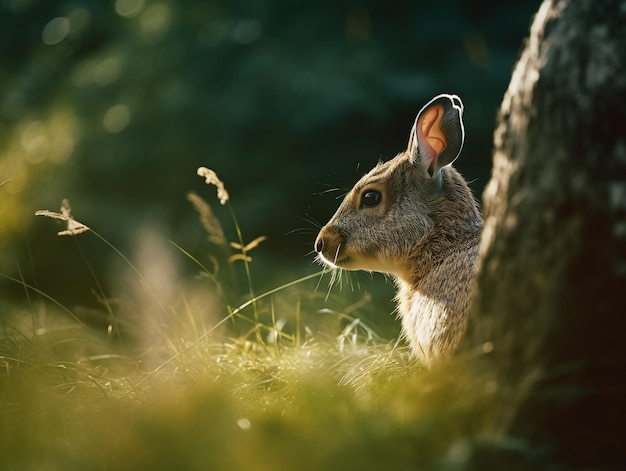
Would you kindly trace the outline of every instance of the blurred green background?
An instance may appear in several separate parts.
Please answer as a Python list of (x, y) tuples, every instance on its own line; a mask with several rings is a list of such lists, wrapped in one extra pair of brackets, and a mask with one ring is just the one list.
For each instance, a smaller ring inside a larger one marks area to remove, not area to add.
[[(253, 274), (259, 292), (314, 271), (311, 249), (318, 225), (324, 223), (336, 209), (339, 196), (380, 159), (387, 159), (404, 149), (416, 112), (434, 95), (444, 92), (459, 94), (465, 102), (466, 147), (456, 166), (470, 182), (478, 199), (489, 177), (492, 134), (497, 110), (539, 0), (340, 1), (260, 0), (0, 0), (0, 273), (23, 279), (66, 304), (97, 304), (82, 251), (105, 287), (117, 283), (119, 258), (92, 235), (81, 236), (78, 249), (74, 239), (56, 237), (60, 224), (33, 216), (37, 209), (58, 210), (62, 199), (69, 198), (75, 218), (93, 228), (132, 259), (139, 248), (141, 236), (149, 230), (175, 242), (203, 261), (209, 249), (205, 234), (185, 194), (192, 189), (209, 201), (223, 222), (230, 241), (236, 238), (226, 210), (218, 205), (213, 188), (206, 187), (195, 171), (201, 165), (214, 169), (226, 185), (246, 240), (265, 234), (269, 239), (254, 251)], [(25, 298), (24, 288), (4, 279), (0, 283), (2, 310)], [(179, 272), (192, 275), (198, 268), (180, 253), (174, 256)]]

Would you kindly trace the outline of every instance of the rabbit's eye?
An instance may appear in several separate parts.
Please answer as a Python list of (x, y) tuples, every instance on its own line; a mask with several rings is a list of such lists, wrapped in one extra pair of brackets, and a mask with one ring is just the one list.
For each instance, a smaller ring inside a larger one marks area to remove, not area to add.
[(361, 199), (361, 208), (371, 208), (375, 207), (380, 203), (382, 199), (382, 195), (379, 191), (373, 190), (367, 190), (362, 194)]

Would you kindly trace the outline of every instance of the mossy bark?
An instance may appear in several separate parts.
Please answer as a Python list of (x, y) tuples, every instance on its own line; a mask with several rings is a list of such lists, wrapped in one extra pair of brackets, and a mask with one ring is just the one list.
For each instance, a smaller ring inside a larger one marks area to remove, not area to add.
[(485, 414), (487, 434), (521, 436), (570, 466), (612, 466), (624, 455), (626, 380), (624, 337), (626, 312), (626, 6), (624, 0), (545, 0), (540, 8), (500, 109), (495, 137), (493, 174), (484, 194), (484, 226), (476, 293), (472, 308), (468, 347), (488, 352), (478, 358), (478, 374), (496, 390), (493, 408)]

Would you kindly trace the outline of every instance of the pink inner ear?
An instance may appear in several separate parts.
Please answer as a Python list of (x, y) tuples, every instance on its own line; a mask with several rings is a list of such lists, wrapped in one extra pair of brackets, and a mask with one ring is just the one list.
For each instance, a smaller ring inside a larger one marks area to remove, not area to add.
[(417, 129), (420, 146), (425, 153), (428, 159), (432, 160), (439, 156), (445, 149), (447, 144), (445, 136), (441, 129), (440, 125), (444, 112), (443, 106), (439, 105), (430, 108), (424, 112), (418, 121)]

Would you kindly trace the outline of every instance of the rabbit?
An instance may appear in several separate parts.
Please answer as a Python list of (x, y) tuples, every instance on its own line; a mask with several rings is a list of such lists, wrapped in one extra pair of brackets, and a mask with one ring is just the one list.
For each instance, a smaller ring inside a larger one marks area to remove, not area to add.
[(464, 129), (462, 121), (463, 103), (457, 95), (442, 94), (435, 97), (421, 109), (416, 118), (406, 151), (385, 162), (380, 162), (354, 185), (330, 220), (320, 231), (314, 243), (317, 260), (324, 265), (339, 269), (376, 271), (391, 275), (395, 279), (397, 311), (402, 325), (402, 334), (408, 342), (411, 353), (429, 367), (448, 359), (461, 343), (466, 328), (479, 244), (483, 222), (478, 205), (463, 177), (451, 165), (459, 155), (464, 142)]

